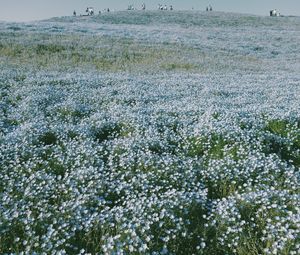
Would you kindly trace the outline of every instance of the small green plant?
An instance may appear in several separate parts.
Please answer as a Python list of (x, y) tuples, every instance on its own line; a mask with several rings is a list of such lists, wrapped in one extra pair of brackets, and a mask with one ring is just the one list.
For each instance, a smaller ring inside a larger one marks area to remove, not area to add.
[(270, 120), (267, 125), (266, 128), (266, 130), (274, 134), (279, 135), (283, 137), (286, 137), (288, 132), (288, 126), (289, 122), (285, 120), (280, 120), (274, 119), (276, 120)]
[(226, 156), (231, 155), (232, 159), (239, 160), (238, 151), (238, 146), (233, 143), (235, 142), (224, 138), (220, 135), (216, 134), (212, 134), (208, 136), (189, 137), (184, 143), (183, 147), (187, 156), (192, 157), (201, 157), (205, 156), (206, 160), (215, 159), (223, 159), (226, 154)]
[(61, 45), (51, 44), (38, 44), (35, 50), (38, 55), (42, 55), (49, 54), (59, 53), (65, 51), (66, 49), (65, 47)]
[(168, 71), (173, 71), (177, 70), (188, 71), (195, 70), (199, 67), (197, 65), (189, 63), (172, 63), (168, 64), (165, 64), (161, 65), (162, 68)]
[(208, 181), (205, 183), (207, 186), (208, 191), (208, 195), (207, 195), (209, 199), (218, 199), (227, 197), (233, 194), (237, 190), (237, 186), (240, 184), (238, 182), (234, 182), (231, 180), (224, 178), (226, 179), (221, 179), (217, 181)]
[(58, 139), (55, 133), (54, 133), (50, 131), (49, 131), (47, 132), (46, 132), (39, 137), (39, 141), (45, 145), (53, 145), (57, 143)]
[(57, 111), (59, 117), (63, 119), (63, 120), (67, 120), (70, 119), (74, 121), (77, 121), (89, 115), (89, 112), (83, 109), (74, 109), (62, 108)]
[(263, 142), (264, 146), (264, 152), (269, 154), (270, 153), (274, 153), (278, 155), (282, 159), (292, 164), (297, 167), (300, 167), (300, 132), (297, 122), (295, 126), (286, 120), (280, 120), (276, 119), (274, 120), (270, 120), (267, 124), (265, 130), (271, 134), (266, 136)]
[(74, 235), (75, 236), (71, 237), (70, 242), (72, 246), (66, 248), (67, 255), (68, 254), (76, 254), (82, 249), (84, 249), (86, 253), (96, 254), (101, 250), (101, 246), (103, 243), (102, 237), (105, 232), (109, 231), (110, 228), (108, 227), (105, 229), (103, 225), (96, 223), (93, 228), (89, 229), (88, 231), (82, 230), (77, 230)]
[(184, 144), (184, 147), (186, 147), (186, 155), (190, 157), (194, 157), (196, 156), (201, 157), (203, 156), (205, 151), (206, 151), (205, 140), (207, 139), (200, 137), (191, 137), (187, 139), (186, 144)]
[[(10, 231), (5, 235), (0, 235), (0, 253), (5, 254), (10, 253), (12, 250), (18, 252), (23, 250), (24, 249), (24, 245), (20, 242), (16, 242), (16, 240), (20, 239), (21, 240), (26, 240), (25, 228), (25, 224), (20, 221), (16, 219), (15, 219), (11, 225), (10, 227), (9, 225)], [(2, 229), (4, 229), (8, 227), (6, 222), (2, 220), (1, 226), (2, 224)]]
[(96, 140), (99, 142), (104, 142), (102, 141), (113, 139), (119, 137), (126, 137), (130, 135), (133, 131), (134, 130), (131, 126), (121, 122), (119, 123), (108, 123), (99, 128), (95, 129), (94, 133), (95, 139)]
[(59, 162), (55, 159), (48, 159), (48, 162), (46, 172), (47, 172), (53, 175), (58, 176), (64, 177), (66, 169), (64, 165)]

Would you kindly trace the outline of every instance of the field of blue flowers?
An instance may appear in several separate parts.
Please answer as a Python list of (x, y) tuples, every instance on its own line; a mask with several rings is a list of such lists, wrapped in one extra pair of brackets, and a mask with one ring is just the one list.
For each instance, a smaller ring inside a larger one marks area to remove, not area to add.
[(227, 254), (250, 255), (295, 255), (300, 253), (300, 17), (265, 17), (225, 13), (138, 11), (101, 14), (93, 17), (65, 17), (29, 23), (12, 23), (0, 22), (0, 254), (105, 254), (110, 255), (145, 254), (222, 255)]

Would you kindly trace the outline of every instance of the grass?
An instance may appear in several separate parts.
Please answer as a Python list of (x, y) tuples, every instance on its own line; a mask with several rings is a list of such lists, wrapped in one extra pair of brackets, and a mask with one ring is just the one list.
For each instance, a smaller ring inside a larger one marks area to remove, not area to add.
[(89, 111), (88, 111), (84, 109), (72, 109), (64, 108), (60, 108), (57, 110), (57, 114), (62, 120), (66, 121), (71, 119), (74, 122), (78, 121), (84, 118), (89, 116)]
[(89, 231), (78, 230), (75, 234), (71, 239), (71, 243), (74, 244), (73, 247), (70, 247), (66, 249), (67, 254), (75, 254), (82, 249), (84, 249), (87, 253), (96, 254), (101, 248), (103, 241), (102, 239), (103, 233), (110, 230), (108, 226), (105, 230), (105, 227), (99, 223), (93, 226)]
[(134, 130), (131, 126), (125, 123), (108, 123), (103, 126), (94, 130), (94, 136), (96, 141), (100, 142), (100, 143), (104, 141), (121, 137), (126, 137), (130, 135)]
[(53, 145), (57, 143), (58, 139), (55, 133), (54, 133), (50, 131), (49, 131), (47, 132), (46, 132), (40, 136), (39, 141), (45, 145)]
[(287, 120), (273, 119), (268, 122), (265, 128), (265, 132), (266, 131), (272, 135), (268, 135), (264, 141), (265, 147), (265, 153), (274, 153), (278, 155), (282, 159), (292, 164), (296, 167), (300, 168), (300, 143), (299, 122), (291, 123)]
[(228, 179), (225, 178), (214, 182), (206, 181), (206, 183), (208, 190), (208, 199), (218, 199), (225, 198), (229, 196), (234, 194), (237, 189), (237, 188), (240, 183), (238, 182), (233, 182), (232, 180)]
[(61, 53), (67, 50), (68, 49), (64, 46), (56, 44), (37, 44), (34, 49), (37, 55), (49, 55), (59, 53)]
[(283, 137), (287, 137), (288, 131), (288, 126), (289, 122), (286, 120), (280, 120), (274, 119), (276, 120), (271, 120), (267, 123), (266, 130), (272, 133)]
[[(9, 37), (3, 39), (0, 45), (0, 55), (6, 58), (7, 63), (13, 66), (21, 64), (38, 69), (61, 69), (65, 67), (71, 68), (92, 69), (105, 72), (120, 72), (120, 71), (145, 73), (154, 72), (172, 72), (177, 71), (199, 73), (206, 73), (211, 70), (218, 71), (222, 71), (231, 70), (233, 65), (237, 62), (251, 63), (249, 62), (257, 63), (257, 60), (253, 61), (250, 57), (236, 54), (235, 55), (222, 51), (218, 53), (218, 58), (214, 57), (215, 52), (206, 52), (202, 49), (195, 49), (175, 43), (167, 44), (163, 43), (151, 44), (141, 41), (137, 41), (130, 38), (121, 38), (104, 36), (102, 37), (96, 37), (85, 35), (80, 36), (68, 34), (59, 35), (35, 34), (29, 35), (19, 31), (11, 34), (17, 37), (13, 40)], [(20, 36), (24, 36), (24, 43), (20, 43), (18, 39)], [(230, 58), (232, 65), (226, 65)], [(246, 65), (240, 65), (240, 67), (246, 67)], [(28, 41), (35, 42), (29, 44)], [(232, 61), (233, 57), (237, 61)]]
[[(135, 68), (137, 64), (145, 68), (145, 66), (155, 66), (158, 59), (161, 60), (174, 55), (174, 51), (155, 46), (149, 46), (144, 44), (138, 43), (128, 39), (100, 38), (79, 38), (75, 36), (68, 35), (64, 36), (55, 36), (50, 43), (41, 36), (35, 35), (36, 44), (31, 45), (21, 44), (17, 42), (8, 41), (1, 44), (0, 51), (1, 56), (7, 57), (9, 62), (13, 64), (19, 63), (28, 64), (32, 66), (46, 68), (55, 68), (58, 62), (69, 67), (92, 68), (103, 71), (123, 71), (127, 70), (131, 71)], [(88, 46), (83, 46), (77, 47), (75, 42), (74, 45), (66, 44), (65, 41), (72, 41), (76, 42), (77, 40), (84, 40)]]
[(225, 138), (221, 135), (217, 134), (212, 134), (208, 136), (190, 137), (187, 140), (183, 145), (185, 152), (188, 157), (201, 157), (205, 156), (206, 160), (221, 159), (225, 156), (231, 156), (235, 160), (239, 160), (238, 152), (238, 148), (234, 141)]
[(168, 71), (195, 71), (199, 69), (199, 66), (194, 64), (188, 63), (168, 63), (170, 64), (165, 64), (161, 65), (161, 68)]

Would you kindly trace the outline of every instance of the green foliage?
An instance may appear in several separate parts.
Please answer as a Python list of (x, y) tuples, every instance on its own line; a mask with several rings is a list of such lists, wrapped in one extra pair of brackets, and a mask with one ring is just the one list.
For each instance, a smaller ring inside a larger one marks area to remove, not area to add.
[(205, 145), (206, 139), (201, 137), (190, 137), (192, 138), (188, 138), (186, 144), (186, 155), (190, 157), (197, 157), (195, 156), (201, 157), (203, 156), (205, 151), (206, 151), (206, 147)]
[(212, 134), (208, 136), (191, 137), (187, 139), (183, 146), (185, 150), (186, 155), (190, 157), (201, 157), (205, 156), (205, 160), (216, 159), (222, 159), (226, 154), (226, 156), (230, 155), (233, 159), (238, 160), (238, 148), (234, 141), (226, 139), (220, 135), (216, 134)]
[(26, 75), (24, 74), (19, 74), (21, 75), (16, 75), (14, 78), (15, 81), (18, 82), (22, 82), (26, 79)]
[(72, 247), (67, 247), (66, 251), (68, 255), (69, 254), (76, 254), (82, 249), (84, 249), (87, 253), (96, 254), (100, 249), (101, 251), (101, 245), (103, 244), (103, 240), (101, 239), (103, 235), (103, 233), (110, 231), (109, 227), (105, 228), (104, 226), (99, 224), (95, 224), (93, 228), (87, 231), (81, 230), (77, 230), (74, 235), (75, 236), (71, 237), (70, 243), (73, 243)]
[(37, 46), (36, 44), (35, 50), (38, 55), (52, 54), (56, 53), (60, 53), (66, 50), (66, 47), (62, 46), (63, 45), (49, 44), (38, 44)]
[(88, 116), (89, 114), (89, 112), (83, 109), (74, 109), (62, 108), (58, 110), (58, 116), (64, 120), (68, 120), (77, 121)]
[(277, 135), (279, 135), (283, 137), (286, 137), (288, 132), (288, 126), (289, 122), (285, 120), (270, 120), (267, 125), (266, 128), (266, 130)]
[[(241, 237), (238, 242), (237, 250), (237, 254), (241, 255), (254, 254), (252, 255), (264, 254), (264, 249), (269, 247), (273, 244), (272, 240), (265, 240), (261, 239), (267, 234), (263, 232), (266, 228), (268, 221), (274, 220), (278, 217), (285, 217), (287, 216), (276, 208), (268, 208), (262, 209), (260, 204), (252, 204), (242, 201), (238, 201), (237, 207), (241, 217), (240, 220), (246, 222), (242, 229)], [(290, 247), (286, 246), (284, 251), (280, 254), (289, 254)]]
[(208, 193), (208, 199), (218, 199), (227, 197), (233, 194), (237, 189), (238, 183), (228, 179), (224, 178), (217, 181), (207, 181), (205, 184), (207, 185)]
[(264, 146), (264, 152), (269, 154), (270, 153), (274, 153), (278, 155), (282, 159), (293, 164), (293, 165), (300, 168), (300, 130), (298, 126), (298, 122), (294, 123), (295, 124), (291, 123), (286, 120), (270, 120), (267, 124), (265, 130), (272, 134), (266, 136), (263, 142)]
[[(24, 37), (24, 41), (28, 40), (35, 42), (31, 44), (21, 43), (16, 40), (10, 40), (10, 36), (3, 37), (3, 41), (0, 46), (0, 54), (7, 57), (8, 63), (14, 66), (21, 64), (38, 69), (55, 69), (59, 68), (59, 70), (70, 68), (92, 69), (96, 70), (114, 72), (125, 71), (143, 73), (154, 73), (164, 71), (174, 71), (202, 73), (214, 67), (218, 68), (214, 71), (223, 71), (234, 68), (230, 65), (223, 65), (227, 58), (237, 58), (237, 62), (243, 62), (248, 63), (253, 61), (250, 57), (240, 56), (230, 56), (227, 54), (222, 54), (217, 58), (225, 58), (222, 63), (215, 58), (206, 56), (202, 51), (188, 47), (175, 43), (169, 43), (151, 44), (134, 40), (130, 38), (117, 38), (105, 36), (100, 37), (65, 34), (28, 34), (22, 31), (12, 34), (16, 37)], [(188, 56), (188, 58), (183, 58), (183, 56)]]
[(0, 253), (3, 254), (7, 254), (12, 252), (10, 251), (14, 251), (18, 253), (18, 252), (23, 250), (25, 246), (21, 244), (16, 242), (16, 238), (20, 238), (22, 240), (26, 240), (25, 228), (25, 224), (16, 219), (14, 221), (12, 225), (8, 226), (7, 223), (0, 218), (1, 222), (1, 228), (4, 229), (7, 227), (10, 227), (11, 229), (8, 235), (1, 235), (0, 238)]
[(39, 141), (45, 145), (53, 145), (57, 143), (58, 139), (55, 133), (54, 133), (50, 131), (49, 131), (47, 132), (46, 132), (39, 137)]
[(23, 29), (22, 28), (17, 26), (9, 26), (7, 29), (15, 31), (19, 31)]
[(162, 68), (168, 71), (174, 71), (179, 70), (186, 71), (197, 70), (198, 68), (198, 66), (194, 64), (188, 63), (168, 63), (170, 64), (165, 64), (161, 65)]
[(66, 171), (66, 167), (57, 160), (55, 159), (48, 159), (48, 163), (46, 171), (47, 172), (56, 176), (59, 176), (64, 177), (64, 175)]
[(121, 122), (122, 123), (110, 123), (106, 124), (99, 128), (97, 128), (94, 130), (94, 134), (95, 140), (97, 140), (99, 142), (103, 142), (103, 141), (112, 139), (120, 137), (126, 137), (130, 135), (134, 130), (130, 125), (126, 124)]
[(20, 44), (16, 44), (8, 43), (6, 44), (1, 44), (0, 50), (0, 54), (1, 56), (5, 56), (13, 58), (18, 58), (22, 55), (23, 51), (23, 48)]

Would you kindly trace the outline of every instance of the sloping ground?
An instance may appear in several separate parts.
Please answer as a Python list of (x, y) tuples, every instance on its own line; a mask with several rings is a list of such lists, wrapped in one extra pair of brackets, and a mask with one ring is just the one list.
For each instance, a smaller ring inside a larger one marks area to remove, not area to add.
[(63, 17), (35, 23), (0, 23), (0, 254), (17, 254), (24, 252), (31, 254), (239, 254), (300, 254), (300, 204), (299, 200), (300, 134), (300, 50), (299, 39), (300, 19), (296, 17), (275, 18), (221, 13), (183, 12), (119, 12), (92, 17)]
[[(220, 72), (257, 71), (277, 71), (281, 70), (298, 73), (299, 67), (299, 22), (299, 17), (289, 17), (273, 18), (220, 13), (210, 14), (195, 12), (148, 12), (144, 14), (140, 12), (120, 12), (92, 17), (75, 17), (55, 18), (49, 21), (27, 24), (2, 24), (2, 32), (4, 30), (1, 55), (25, 56), (25, 61), (31, 60), (33, 65), (42, 61), (52, 66), (63, 60), (65, 66), (83, 65), (88, 63), (88, 68), (110, 71), (123, 71), (130, 67), (130, 73), (136, 69), (140, 72), (151, 72), (165, 71), (171, 69), (189, 69), (185, 71), (206, 72)], [(151, 17), (148, 25), (139, 24), (139, 20), (148, 19), (143, 16)], [(20, 59), (15, 58), (18, 64)], [(42, 59), (40, 55), (45, 55)]]

